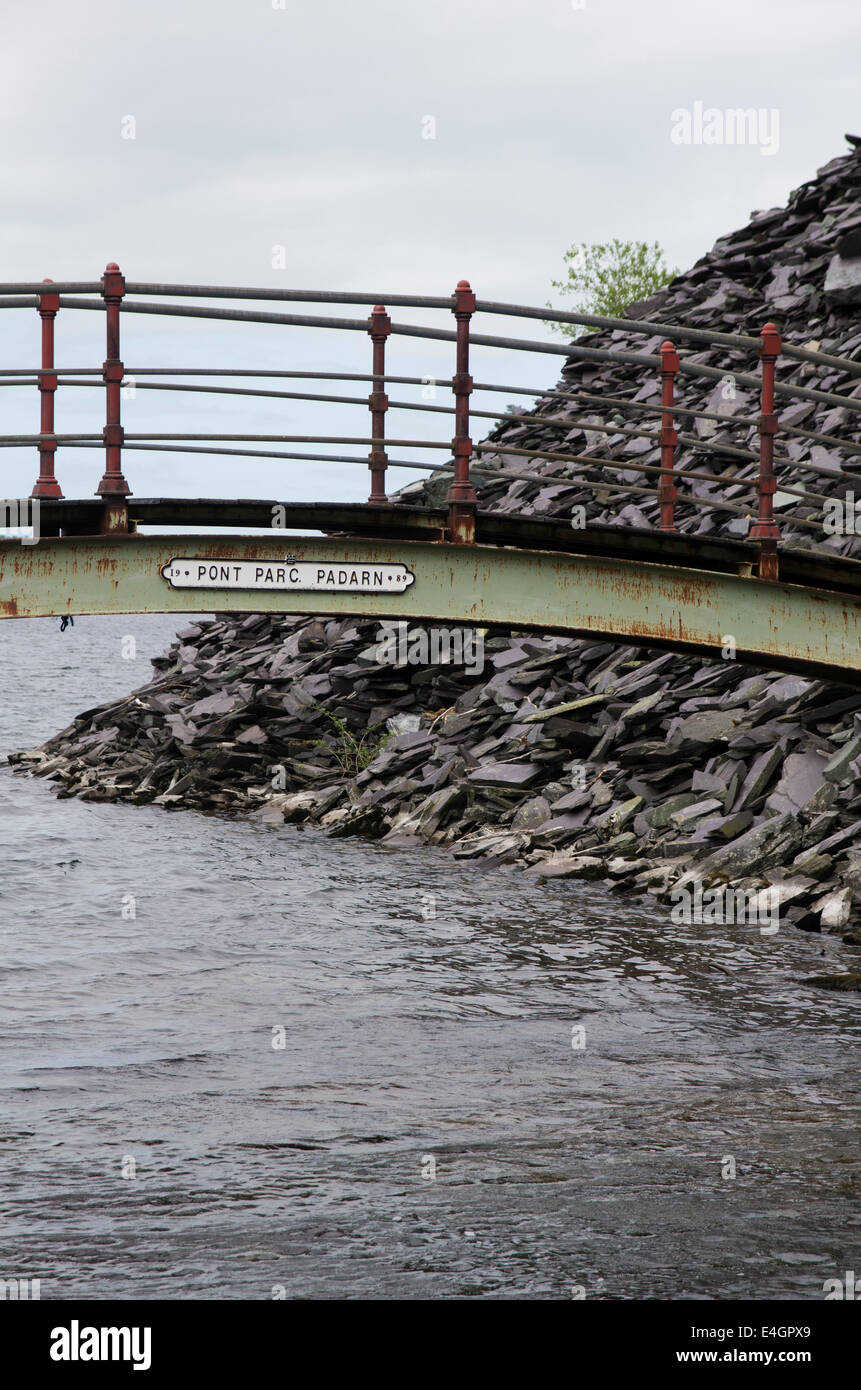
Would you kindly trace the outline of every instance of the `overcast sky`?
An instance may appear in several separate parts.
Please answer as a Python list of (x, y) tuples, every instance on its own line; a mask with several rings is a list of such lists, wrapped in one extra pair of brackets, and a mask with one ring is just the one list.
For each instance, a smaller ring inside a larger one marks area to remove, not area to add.
[[(115, 258), (130, 279), (445, 294), (464, 276), (481, 296), (543, 305), (571, 242), (637, 238), (660, 241), (670, 263), (684, 269), (754, 210), (774, 205), (844, 148), (843, 131), (860, 132), (858, 0), (748, 0), (647, 2), (643, 0), (359, 0), (91, 0), (4, 1), (0, 74), (3, 156), (2, 280), (93, 279)], [(124, 319), (126, 365), (267, 366), (368, 370), (367, 340), (289, 329)], [(129, 452), (124, 468), (135, 493), (361, 498), (368, 488), (362, 468), (216, 460)], [(237, 402), (142, 392), (124, 405), (125, 428), (364, 434), (367, 412)], [(766, 145), (680, 145), (672, 141), (673, 114), (704, 106), (769, 112)], [(59, 365), (95, 365), (104, 357), (101, 315), (67, 312), (57, 322)], [(476, 354), (476, 375), (540, 387), (556, 378), (558, 363), (546, 357), (512, 359), (488, 349)], [(37, 313), (18, 310), (0, 315), (0, 362), (8, 366), (37, 363)], [(389, 350), (391, 371), (443, 376), (453, 368), (447, 350), (400, 339)], [(57, 429), (101, 428), (102, 393), (60, 388)], [(89, 495), (102, 471), (99, 457), (69, 450), (58, 454), (58, 472), (67, 495)], [(33, 451), (4, 450), (4, 495), (29, 492), (35, 473)], [(7, 430), (38, 427), (33, 387), (2, 393)], [(475, 323), (478, 330), (546, 336), (546, 330), (499, 319)], [(429, 429), (426, 415), (391, 414), (390, 435)], [(272, 266), (276, 247), (285, 247), (283, 269)], [(434, 421), (437, 438), (451, 433), (448, 423)]]

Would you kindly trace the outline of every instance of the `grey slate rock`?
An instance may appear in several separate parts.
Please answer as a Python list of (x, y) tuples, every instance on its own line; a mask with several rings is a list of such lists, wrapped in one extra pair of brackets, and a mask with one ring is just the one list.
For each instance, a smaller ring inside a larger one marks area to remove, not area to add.
[(756, 756), (752, 763), (743, 783), (734, 810), (741, 811), (755, 804), (767, 788), (784, 759), (785, 753), (783, 744), (778, 744)]
[(766, 808), (779, 814), (798, 811), (809, 802), (822, 785), (825, 759), (814, 751), (788, 755), (783, 765), (782, 773), (775, 790), (766, 800)]
[(528, 763), (496, 763), (483, 764), (468, 775), (468, 780), (475, 785), (488, 786), (517, 787), (525, 786), (534, 781), (539, 776), (541, 769), (539, 765)]
[(550, 805), (544, 796), (538, 796), (523, 803), (516, 809), (511, 825), (513, 830), (527, 830), (534, 829), (550, 819), (551, 811)]
[(861, 303), (861, 255), (845, 259), (838, 254), (829, 264), (824, 286), (825, 294), (833, 300), (846, 305), (856, 305)]

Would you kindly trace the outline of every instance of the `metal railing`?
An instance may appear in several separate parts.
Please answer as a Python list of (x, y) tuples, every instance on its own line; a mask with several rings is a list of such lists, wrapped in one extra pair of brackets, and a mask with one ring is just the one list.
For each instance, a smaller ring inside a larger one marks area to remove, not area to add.
[[(127, 282), (114, 262), (99, 281), (0, 284), (0, 308), (36, 307), (41, 321), (41, 367), (0, 369), (0, 386), (37, 385), (40, 395), (40, 433), (0, 435), (0, 446), (36, 445), (40, 470), (31, 496), (46, 500), (63, 498), (56, 468), (57, 448), (105, 448), (104, 470), (95, 490), (104, 502), (102, 531), (128, 531), (131, 489), (124, 473), (124, 453), (130, 449), (362, 464), (370, 470), (369, 506), (386, 504), (386, 470), (392, 466), (437, 472), (439, 464), (389, 457), (389, 448), (444, 449), (450, 453), (452, 476), (447, 495), (447, 534), (457, 544), (475, 542), (477, 497), (472, 480), (531, 480), (592, 488), (599, 497), (615, 492), (653, 496), (659, 505), (659, 529), (668, 535), (677, 531), (676, 503), (744, 514), (748, 509), (729, 500), (679, 492), (679, 482), (704, 481), (745, 489), (756, 495), (756, 517), (748, 538), (758, 549), (758, 572), (762, 578), (777, 578), (779, 529), (774, 510), (778, 466), (855, 479), (855, 473), (811, 461), (775, 457), (776, 397), (789, 397), (860, 413), (861, 398), (776, 379), (779, 357), (846, 375), (854, 392), (861, 362), (782, 342), (774, 323), (765, 323), (759, 338), (633, 319), (571, 313), (477, 299), (467, 281), (460, 281), (451, 296), (440, 297)], [(124, 367), (120, 343), (120, 317), (128, 312), (365, 332), (371, 339), (371, 373), (233, 368)], [(141, 389), (294, 400), (364, 407), (370, 411), (370, 435), (259, 434), (126, 432), (121, 419), (122, 386), (130, 376)], [(530, 388), (474, 381), (470, 371), (470, 348), (486, 347), (562, 356), (570, 362), (618, 363), (655, 371), (660, 377), (660, 405), (576, 389)], [(540, 407), (530, 415), (504, 417), (504, 423), (538, 433), (548, 428), (582, 429), (611, 438), (652, 440), (659, 451), (659, 465), (493, 440), (473, 445), (470, 419), (500, 420), (499, 412), (471, 408), (470, 398), (475, 390), (537, 397)], [(678, 403), (679, 378), (725, 381), (728, 371), (686, 358), (675, 347), (678, 341), (717, 346), (742, 357), (758, 350), (761, 374), (731, 371), (734, 383), (756, 389), (761, 401), (758, 418), (735, 417)], [(388, 399), (388, 385), (424, 385), (428, 379), (387, 373), (386, 348), (393, 334), (455, 343), (454, 372), (443, 384), (453, 392), (450, 406)], [(595, 347), (587, 341), (560, 343), (478, 334), (470, 326), (476, 312), (667, 337), (657, 354)], [(101, 368), (56, 367), (54, 333), (58, 312), (71, 308), (105, 313), (107, 354)], [(105, 423), (100, 433), (57, 434), (53, 401), (59, 386), (105, 390)], [(369, 396), (170, 381), (137, 381), (143, 376), (216, 377), (370, 383)], [(369, 318), (356, 319), (161, 301), (166, 297), (368, 305)], [(386, 437), (388, 409), (423, 411), (454, 416), (452, 441)], [(676, 425), (686, 418), (759, 431), (758, 450), (678, 432)], [(757, 470), (751, 477), (676, 466), (679, 443)], [(490, 465), (482, 460), (489, 453), (501, 458), (523, 457), (576, 465), (583, 474), (575, 479)], [(455, 320), (454, 330), (392, 322), (386, 306), (450, 311)], [(367, 457), (252, 448), (260, 444), (351, 445), (367, 448)], [(603, 422), (541, 412), (568, 401), (612, 410), (617, 418)], [(861, 443), (789, 424), (783, 432), (860, 454)], [(655, 475), (655, 489), (585, 475), (595, 470)], [(661, 416), (653, 430), (619, 422), (620, 410)], [(827, 503), (828, 494), (782, 485), (781, 492), (807, 502)], [(795, 526), (817, 528), (808, 517), (790, 517)]]

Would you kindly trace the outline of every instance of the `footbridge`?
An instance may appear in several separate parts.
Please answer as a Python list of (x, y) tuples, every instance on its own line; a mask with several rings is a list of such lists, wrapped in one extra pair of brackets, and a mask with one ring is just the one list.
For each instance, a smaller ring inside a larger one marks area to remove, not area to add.
[[(5, 500), (5, 525), (30, 527), (32, 534), (0, 541), (0, 618), (92, 613), (280, 611), (536, 629), (717, 656), (728, 654), (763, 667), (804, 671), (861, 686), (861, 562), (822, 549), (826, 509), (850, 506), (851, 467), (821, 466), (826, 491), (779, 485), (798, 505), (776, 516), (778, 407), (783, 396), (841, 408), (854, 422), (861, 362), (783, 343), (773, 323), (757, 339), (641, 320), (612, 319), (478, 300), (465, 280), (447, 297), (131, 283), (111, 263), (99, 282), (0, 284), (0, 309), (36, 309), (41, 321), (41, 366), (0, 368), (0, 387), (37, 387), (40, 401), (40, 431), (0, 436), (0, 447), (35, 446), (39, 473), (29, 495)], [(281, 368), (124, 366), (120, 351), (120, 317), (136, 313), (219, 319), (370, 335), (369, 373), (315, 372), (300, 366)], [(126, 478), (129, 457), (151, 451), (273, 459), (309, 467), (316, 460), (359, 464), (369, 470), (370, 493), (365, 503), (136, 495)], [(371, 414), (366, 435), (139, 433), (123, 429), (122, 402), (130, 381), (139, 389), (358, 406)], [(659, 378), (660, 404), (556, 387), (531, 389), (472, 379), (469, 352), (474, 345), (598, 362), (619, 359)], [(476, 484), (524, 479), (557, 484), (561, 475), (533, 472), (546, 462), (564, 465), (562, 480), (624, 502), (645, 495), (659, 504), (655, 528), (587, 524), (582, 506), (550, 519), (482, 507)], [(600, 436), (645, 439), (643, 462), (505, 443), (507, 435), (473, 444), (473, 429), (500, 420), (500, 410), (474, 408), (473, 393), (494, 391), (535, 397), (542, 425), (572, 431), (571, 402), (589, 411), (589, 430)], [(666, 334), (658, 352), (615, 352), (589, 345), (476, 334), (471, 322), (476, 313), (634, 330), (651, 343)], [(734, 372), (733, 381), (761, 398), (758, 418), (736, 420), (684, 404), (677, 393), (687, 378), (725, 379), (725, 373), (700, 361), (702, 343), (749, 355), (759, 370)], [(455, 371), (435, 387), (451, 393), (449, 403), (390, 400), (391, 385), (426, 388), (428, 377), (393, 375), (385, 350), (398, 335), (452, 342)], [(54, 361), (55, 320), (67, 309), (102, 312), (108, 349), (102, 366), (61, 368)], [(55, 395), (62, 385), (104, 392), (105, 422), (97, 432), (65, 434), (55, 431)], [(757, 450), (692, 437), (703, 458), (694, 468), (677, 466), (678, 427), (700, 419), (758, 429)], [(63, 496), (60, 457), (71, 448), (98, 449), (104, 460), (91, 497)], [(450, 442), (423, 436), (391, 437), (385, 428), (390, 409), (450, 415), (454, 428)], [(386, 494), (387, 469), (409, 467), (448, 481), (434, 506)], [(370, 316), (356, 319), (235, 308), (235, 300), (365, 304)], [(396, 306), (453, 313), (454, 328), (393, 323), (387, 311)], [(284, 379), (367, 383), (367, 396), (284, 389)], [(787, 424), (785, 434), (806, 436), (857, 457), (861, 444)], [(808, 367), (801, 384), (778, 381), (775, 366), (781, 356)], [(695, 534), (685, 519), (711, 508), (717, 523), (708, 534)], [(728, 517), (751, 517), (745, 539), (721, 534)], [(788, 518), (811, 543), (784, 545), (780, 533)], [(436, 463), (401, 457), (403, 450), (444, 450)], [(333, 445), (367, 453), (322, 453)]]

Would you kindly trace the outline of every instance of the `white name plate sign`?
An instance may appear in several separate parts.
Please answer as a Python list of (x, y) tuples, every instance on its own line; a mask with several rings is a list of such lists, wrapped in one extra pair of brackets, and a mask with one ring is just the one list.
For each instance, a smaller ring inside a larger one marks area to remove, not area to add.
[(336, 592), (381, 594), (402, 593), (414, 582), (415, 575), (402, 564), (358, 562), (346, 562), (335, 565), (318, 561), (295, 562), (290, 558), (283, 560), (236, 560), (217, 557), (205, 560), (195, 557), (177, 557), (161, 568), (161, 575), (174, 589), (193, 589)]

